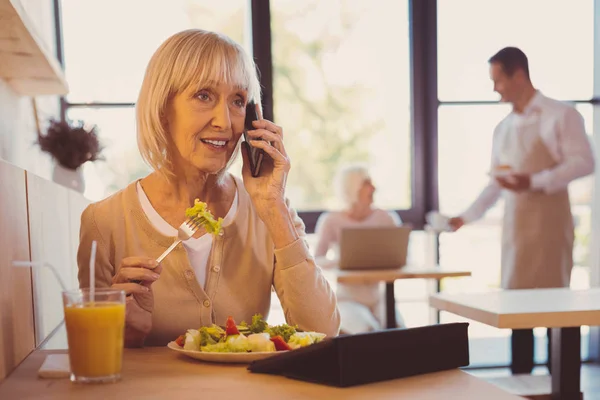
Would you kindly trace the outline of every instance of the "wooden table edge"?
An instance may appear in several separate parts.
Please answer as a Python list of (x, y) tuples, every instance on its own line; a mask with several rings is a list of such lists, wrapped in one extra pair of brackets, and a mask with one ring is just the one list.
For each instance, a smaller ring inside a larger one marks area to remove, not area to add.
[[(41, 378), (37, 376), (37, 372), (49, 354), (67, 354), (68, 349), (56, 349), (52, 350), (38, 349), (29, 354), (19, 366), (13, 372), (17, 371), (17, 376), (12, 379), (23, 379), (23, 369), (36, 373), (26, 378), (38, 381), (41, 380), (46, 381), (48, 385), (52, 385), (52, 381), (61, 381), (68, 380), (68, 378)], [(480, 382), (488, 387), (498, 389), (491, 391), (496, 395), (501, 394), (503, 398), (520, 399), (521, 397), (505, 389), (467, 372), (460, 368), (453, 368), (451, 369), (412, 376), (398, 379), (415, 379), (422, 375), (447, 374), (448, 377), (461, 375), (473, 380)], [(169, 351), (162, 347), (147, 348), (150, 354), (158, 352)], [(10, 374), (4, 381), (0, 381), (0, 393), (2, 391), (4, 383), (11, 379)], [(354, 388), (341, 388), (340, 394), (344, 390)], [(127, 350), (138, 351), (141, 349), (128, 349)], [(308, 382), (297, 381), (301, 383), (312, 384)], [(377, 382), (374, 384), (382, 383), (387, 381)], [(246, 368), (244, 366), (239, 368)], [(289, 378), (281, 377), (287, 379)]]
[(486, 324), (493, 327), (499, 328), (500, 319), (498, 314), (489, 311), (476, 308), (462, 304), (452, 303), (436, 294), (429, 295), (429, 306), (438, 310), (449, 312), (462, 317), (470, 319), (474, 321)]
[(426, 270), (426, 272), (419, 272), (415, 269), (404, 271), (393, 269), (361, 270), (351, 271), (335, 271), (333, 273), (337, 282), (342, 283), (371, 282), (380, 282), (391, 283), (397, 280), (410, 279), (435, 279), (439, 280), (447, 278), (464, 277), (471, 277), (473, 272), (465, 270), (464, 271), (456, 270), (447, 271), (443, 270), (438, 271), (430, 270)]

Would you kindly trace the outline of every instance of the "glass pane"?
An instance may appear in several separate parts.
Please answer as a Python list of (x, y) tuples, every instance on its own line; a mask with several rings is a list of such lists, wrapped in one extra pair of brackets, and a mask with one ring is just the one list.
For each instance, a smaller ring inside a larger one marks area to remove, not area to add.
[(152, 54), (165, 39), (178, 31), (190, 28), (199, 28), (218, 31), (228, 35), (243, 45), (247, 37), (247, 0), (221, 0), (217, 7), (215, 2), (210, 0), (161, 0), (157, 1), (135, 0), (112, 0), (94, 1), (62, 0), (63, 28), (66, 76), (70, 86), (69, 102), (135, 102), (147, 64)]
[[(570, 197), (575, 225), (575, 239), (573, 256), (574, 260), (574, 266), (571, 277), (571, 288), (576, 289), (586, 289), (590, 287), (591, 247), (591, 240), (592, 203), (594, 187), (594, 179), (592, 175), (575, 181), (570, 184), (569, 189)], [(594, 129), (594, 114), (593, 105), (589, 104), (577, 104), (576, 107), (583, 117), (586, 125), (586, 131), (592, 141)], [(589, 327), (584, 325), (581, 329), (582, 339), (581, 354), (582, 360), (587, 360), (589, 356)]]
[[(463, 211), (477, 196), (488, 181), (493, 132), (496, 125), (511, 109), (505, 103), (496, 105), (466, 106), (440, 106), (438, 114), (439, 150), (439, 196), (441, 212), (453, 216)], [(502, 212), (501, 201), (482, 220), (466, 226), (456, 233), (440, 235), (440, 264), (447, 267), (472, 269), (472, 277), (458, 280), (445, 280), (443, 290), (450, 292), (476, 292), (498, 287), (500, 282), (500, 253)], [(443, 312), (440, 317), (443, 323), (469, 321), (471, 365), (499, 365), (508, 364), (510, 357), (510, 349), (509, 330), (501, 330), (448, 313)]]
[(101, 142), (104, 147), (103, 154), (105, 160), (93, 163), (85, 163), (84, 168), (84, 176), (86, 185), (85, 196), (92, 200), (99, 200), (123, 188), (131, 182), (148, 174), (150, 170), (141, 158), (137, 145), (134, 108), (130, 107), (123, 108), (96, 109), (88, 108), (70, 108), (67, 117), (72, 120), (80, 120), (86, 123), (96, 125)]
[(460, 212), (473, 201), (487, 182), (489, 178), (487, 174), (490, 168), (492, 139), (495, 126), (510, 112), (510, 106), (506, 104), (496, 104), (492, 105), (462, 106), (453, 105), (440, 106), (438, 113), (438, 153), (439, 199), (441, 212), (453, 214)]
[(487, 1), (475, 0), (438, 0), (438, 52), (439, 96), (441, 100), (495, 100), (499, 98), (494, 91), (489, 77), (487, 60), (497, 51), (506, 46), (518, 46), (528, 55), (532, 82), (547, 95), (562, 99), (588, 99), (592, 97), (593, 81), (594, 0), (564, 1), (532, 0), (508, 0), (493, 3), (495, 7)]
[[(274, 76), (274, 110), (276, 122), (284, 127), (287, 148), (292, 161), (292, 170), (289, 177), (287, 192), (296, 208), (303, 210), (321, 209), (338, 206), (332, 186), (332, 179), (340, 164), (355, 161), (365, 162), (369, 164), (377, 189), (376, 205), (384, 208), (405, 209), (411, 207), (411, 143), (408, 20), (408, 1), (380, 2), (349, 1), (312, 1), (271, 0)], [(381, 37), (394, 37), (393, 47)]]
[[(574, 270), (572, 274), (571, 286), (574, 288), (589, 288), (590, 247), (592, 200), (594, 185), (594, 181), (593, 176), (588, 176), (570, 183), (569, 192), (575, 224)], [(584, 118), (586, 125), (586, 130), (592, 141), (594, 121), (593, 118), (593, 106), (590, 104), (579, 104), (575, 106)]]

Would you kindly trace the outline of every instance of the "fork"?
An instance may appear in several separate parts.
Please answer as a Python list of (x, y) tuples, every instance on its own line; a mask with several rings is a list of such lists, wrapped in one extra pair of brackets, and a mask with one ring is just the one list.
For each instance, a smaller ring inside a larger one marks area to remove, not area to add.
[(198, 229), (202, 223), (204, 219), (197, 217), (193, 217), (195, 218), (190, 218), (182, 223), (178, 229), (178, 234), (176, 239), (170, 247), (157, 258), (158, 263), (162, 262), (165, 257), (180, 243), (191, 238), (195, 233)]

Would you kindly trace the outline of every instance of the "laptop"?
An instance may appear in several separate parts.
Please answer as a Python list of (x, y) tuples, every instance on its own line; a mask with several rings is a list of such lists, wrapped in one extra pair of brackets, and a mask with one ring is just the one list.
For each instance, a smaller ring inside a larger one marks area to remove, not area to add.
[(405, 266), (407, 257), (409, 238), (412, 228), (408, 225), (402, 225), (404, 226), (384, 227), (346, 228), (341, 231), (339, 254), (340, 259), (339, 266), (340, 270), (370, 269), (399, 268)]

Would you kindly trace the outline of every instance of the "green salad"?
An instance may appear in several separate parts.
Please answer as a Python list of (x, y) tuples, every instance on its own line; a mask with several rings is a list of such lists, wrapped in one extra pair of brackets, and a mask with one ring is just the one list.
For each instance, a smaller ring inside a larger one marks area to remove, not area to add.
[(222, 218), (215, 219), (212, 214), (208, 209), (207, 204), (196, 199), (194, 204), (195, 205), (191, 207), (186, 209), (185, 213), (188, 218), (200, 224), (209, 233), (215, 235), (221, 232), (222, 226)]
[(253, 316), (251, 325), (244, 322), (237, 326), (232, 317), (229, 317), (224, 328), (216, 325), (187, 330), (185, 334), (179, 336), (175, 342), (181, 347), (187, 350), (207, 352), (267, 352), (286, 351), (308, 346), (321, 341), (327, 336), (323, 333), (298, 331), (297, 327), (286, 324), (274, 326), (269, 326), (259, 313)]

